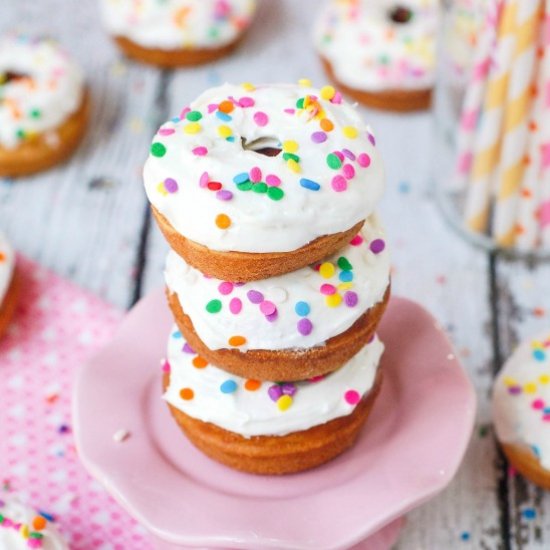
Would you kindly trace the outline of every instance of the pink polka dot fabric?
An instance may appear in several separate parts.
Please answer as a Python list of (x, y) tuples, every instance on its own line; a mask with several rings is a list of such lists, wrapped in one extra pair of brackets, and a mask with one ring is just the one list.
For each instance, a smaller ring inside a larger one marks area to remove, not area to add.
[(76, 369), (108, 341), (121, 318), (120, 312), (26, 259), (19, 258), (17, 269), (23, 280), (23, 289), (16, 315), (4, 338), (0, 342), (0, 479), (4, 486), (0, 496), (12, 493), (31, 506), (56, 516), (56, 524), (74, 550), (149, 550), (153, 548), (143, 528), (134, 521), (83, 468), (78, 459), (71, 427), (71, 383)]

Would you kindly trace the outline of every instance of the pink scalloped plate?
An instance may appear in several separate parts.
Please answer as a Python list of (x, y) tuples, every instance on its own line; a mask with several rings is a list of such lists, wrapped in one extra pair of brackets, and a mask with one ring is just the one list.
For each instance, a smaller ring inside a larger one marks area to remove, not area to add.
[[(332, 462), (309, 472), (283, 477), (262, 477), (236, 472), (205, 457), (188, 442), (170, 416), (166, 404), (162, 401), (160, 360), (164, 355), (172, 320), (162, 290), (147, 296), (127, 315), (111, 343), (78, 371), (73, 407), (77, 444), (82, 462), (124, 508), (153, 533), (161, 548), (195, 547), (253, 549), (345, 549), (358, 544), (371, 550), (386, 550), (396, 539), (402, 522), (398, 519), (445, 488), (456, 473), (472, 432), (475, 412), (475, 393), (456, 357), (451, 345), (436, 321), (419, 305), (402, 298), (392, 298), (378, 333), (387, 346), (383, 357), (384, 381), (380, 395), (356, 446)], [(116, 442), (112, 435), (124, 429), (130, 434), (123, 442)]]

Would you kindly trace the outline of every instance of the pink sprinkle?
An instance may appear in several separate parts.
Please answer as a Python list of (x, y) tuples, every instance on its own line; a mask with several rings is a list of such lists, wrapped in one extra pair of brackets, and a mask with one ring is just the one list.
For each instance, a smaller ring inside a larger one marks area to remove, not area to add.
[(544, 408), (544, 401), (541, 399), (535, 399), (532, 404), (533, 409), (539, 410)]
[(539, 219), (541, 227), (545, 228), (546, 226), (550, 226), (550, 200), (548, 200), (541, 205), (539, 213)]
[(249, 173), (250, 181), (254, 183), (256, 183), (261, 182), (262, 178), (262, 173), (260, 168), (258, 167), (253, 167), (250, 171)]
[(194, 148), (192, 151), (193, 154), (197, 156), (203, 156), (207, 155), (208, 151), (208, 149), (207, 148), (203, 146), (201, 146)]
[(334, 104), (341, 104), (343, 101), (343, 97), (341, 93), (342, 92), (337, 91), (336, 92), (331, 101)]
[(320, 292), (324, 295), (332, 295), (336, 293), (336, 288), (334, 285), (330, 284), (322, 284), (320, 288)]
[(279, 177), (273, 174), (271, 174), (266, 177), (266, 183), (270, 186), (274, 187), (278, 187), (281, 183), (281, 181)]
[(228, 282), (224, 281), (226, 282), (221, 282), (218, 287), (218, 291), (223, 295), (229, 295), (233, 291), (234, 285), (230, 282)]
[(347, 403), (351, 405), (355, 405), (359, 403), (360, 399), (360, 395), (357, 391), (353, 390), (349, 390), (345, 393), (344, 397)]
[(211, 104), (207, 106), (208, 113), (210, 113), (214, 112), (218, 110), (218, 104)]
[(171, 135), (175, 133), (175, 130), (171, 128), (160, 128), (158, 132), (160, 134), (158, 135), (166, 136)]
[(309, 379), (309, 382), (313, 383), (318, 382), (324, 379), (325, 377), (325, 375), (318, 375)]
[(371, 160), (370, 156), (366, 153), (362, 153), (357, 157), (357, 161), (360, 166), (365, 168), (369, 166), (370, 166)]
[(242, 302), (239, 298), (235, 297), (231, 299), (229, 306), (231, 313), (236, 315), (240, 313), (242, 309)]
[(209, 174), (206, 172), (204, 172), (201, 176), (199, 182), (200, 187), (203, 188), (207, 187), (207, 186), (209, 182)]
[(344, 177), (349, 180), (355, 177), (355, 171), (354, 167), (350, 164), (345, 164), (342, 169)]
[(188, 114), (191, 110), (190, 107), (185, 107), (181, 112), (179, 117), (181, 120), (185, 119), (187, 112)]
[(165, 360), (163, 364), (162, 365), (162, 371), (165, 372), (170, 372), (170, 366), (169, 362)]
[(344, 162), (345, 158), (342, 152), (340, 151), (334, 151), (333, 154), (337, 156), (341, 162)]
[(269, 119), (266, 113), (259, 111), (255, 113), (253, 118), (255, 122), (258, 126), (263, 127), (267, 125), (269, 120)]
[(289, 108), (285, 109), (284, 110), (285, 113), (293, 115), (296, 112), (295, 109)]
[(359, 234), (358, 234), (350, 241), (350, 245), (354, 246), (358, 246), (363, 243), (363, 237)]
[(277, 310), (277, 309), (274, 303), (270, 301), (266, 300), (264, 300), (260, 305), (260, 310), (264, 315), (269, 316), (274, 314)]
[(255, 102), (253, 98), (249, 97), (242, 97), (238, 102), (238, 103), (242, 108), (246, 108), (251, 107), (255, 105)]
[(342, 192), (346, 190), (347, 188), (347, 183), (346, 179), (342, 176), (340, 175), (336, 175), (332, 180), (331, 184), (333, 189), (337, 192)]

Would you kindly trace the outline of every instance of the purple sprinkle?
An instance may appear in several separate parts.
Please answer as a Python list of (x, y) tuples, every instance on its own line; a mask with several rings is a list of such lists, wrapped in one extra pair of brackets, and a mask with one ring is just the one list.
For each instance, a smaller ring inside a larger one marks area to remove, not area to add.
[(195, 354), (195, 352), (188, 343), (185, 343), (182, 349), (183, 352), (186, 353), (191, 354)]
[(358, 301), (358, 295), (353, 291), (347, 291), (344, 295), (344, 300), (347, 306), (350, 307), (354, 307), (357, 305)]
[(167, 192), (170, 193), (174, 193), (178, 191), (178, 185), (175, 179), (171, 178), (166, 178), (164, 182), (164, 186)]
[(296, 393), (297, 389), (294, 383), (288, 382), (286, 382), (281, 385), (282, 394), (285, 395), (294, 396)]
[(274, 322), (277, 320), (278, 316), (278, 312), (277, 310), (270, 314), (265, 316), (266, 320), (270, 322)]
[(376, 141), (374, 135), (372, 135), (369, 131), (368, 136), (368, 138), (370, 142), (373, 146), (376, 146)]
[(315, 143), (322, 143), (326, 141), (327, 139), (327, 135), (325, 132), (317, 131), (319, 132), (314, 132), (311, 136), (312, 141)]
[(271, 385), (268, 390), (268, 394), (272, 401), (277, 402), (278, 399), (282, 396), (283, 392), (280, 386), (278, 385)]
[(370, 243), (370, 250), (375, 254), (377, 254), (381, 252), (385, 249), (385, 244), (384, 240), (380, 239), (376, 239)]
[(342, 149), (342, 153), (349, 159), (353, 161), (356, 159), (356, 155), (351, 151), (348, 149)]
[(303, 318), (299, 320), (297, 324), (297, 328), (299, 333), (304, 336), (308, 336), (311, 332), (313, 328), (313, 326), (310, 320), (306, 318)]
[(247, 296), (250, 302), (254, 304), (259, 304), (264, 301), (264, 297), (262, 293), (258, 291), (254, 290), (251, 290), (247, 292)]
[(219, 200), (224, 201), (228, 201), (232, 199), (233, 198), (233, 194), (231, 191), (222, 189), (216, 192), (216, 198)]
[(522, 393), (522, 390), (520, 386), (512, 386), (508, 388), (509, 393), (513, 395), (518, 395)]

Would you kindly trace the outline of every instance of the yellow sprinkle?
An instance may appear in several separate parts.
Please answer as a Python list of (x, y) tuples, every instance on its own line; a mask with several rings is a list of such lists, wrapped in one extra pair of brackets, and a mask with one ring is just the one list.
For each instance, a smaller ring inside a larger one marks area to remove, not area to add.
[(358, 132), (357, 128), (351, 126), (347, 126), (342, 129), (343, 133), (346, 137), (350, 139), (354, 139), (357, 138), (359, 132)]
[(165, 196), (169, 195), (168, 194), (164, 185), (164, 182), (160, 182), (157, 186), (157, 190), (161, 195)]
[(537, 388), (536, 384), (532, 382), (531, 382), (524, 384), (524, 388), (523, 388), (525, 393), (532, 394), (536, 392)]
[(191, 122), (184, 126), (184, 132), (188, 134), (196, 134), (200, 132), (202, 128), (200, 124), (197, 122)]
[(299, 146), (297, 142), (292, 140), (285, 140), (282, 145), (284, 153), (285, 152), (290, 153), (294, 153), (298, 151)]
[(319, 269), (319, 273), (323, 278), (328, 279), (334, 276), (335, 272), (335, 266), (330, 262), (326, 262), (322, 263)]
[(320, 94), (321, 98), (325, 100), (331, 100), (335, 95), (336, 91), (334, 87), (329, 85), (328, 85), (326, 86), (325, 86), (321, 89)]
[(546, 385), (547, 384), (550, 382), (550, 375), (548, 375), (544, 374), (540, 376), (539, 379), (540, 384)]
[(288, 167), (294, 172), (296, 173), (300, 173), (301, 171), (301, 169), (298, 163), (293, 159), (289, 159), (287, 162)]
[(329, 295), (325, 297), (325, 301), (327, 306), (332, 307), (337, 307), (342, 303), (342, 299), (341, 295), (336, 293), (336, 294)]
[(281, 411), (285, 411), (290, 408), (291, 404), (292, 405), (293, 401), (292, 397), (289, 395), (282, 395), (277, 401), (277, 405), (279, 410)]
[(311, 87), (312, 85), (311, 79), (303, 78), (298, 81), (298, 84), (303, 87)]
[(505, 376), (503, 380), (504, 384), (509, 387), (518, 385), (515, 379), (509, 376)]
[(241, 84), (241, 86), (247, 91), (253, 91), (257, 88), (254, 85), (248, 82)]
[(544, 347), (543, 343), (538, 340), (534, 340), (533, 339), (532, 344), (533, 349), (544, 349)]
[(232, 135), (232, 131), (230, 127), (225, 125), (221, 125), (220, 127), (219, 125), (218, 131), (219, 135), (224, 138), (230, 137)]
[(21, 535), (24, 539), (28, 539), (29, 537), (29, 532), (30, 534), (29, 528), (27, 524), (22, 524), (19, 530), (19, 531)]
[(349, 290), (353, 287), (353, 283), (351, 282), (343, 282), (345, 283), (340, 283), (337, 288), (341, 291), (345, 291)]

